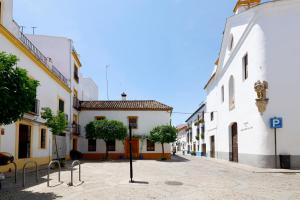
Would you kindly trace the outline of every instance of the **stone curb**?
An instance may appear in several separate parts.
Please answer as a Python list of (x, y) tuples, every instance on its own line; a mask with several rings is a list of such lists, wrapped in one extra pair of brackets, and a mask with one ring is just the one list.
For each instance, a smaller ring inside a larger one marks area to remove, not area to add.
[(243, 170), (254, 173), (277, 173), (296, 174), (300, 174), (300, 170), (284, 169), (279, 169), (265, 168), (261, 168), (248, 165), (239, 163), (230, 162), (230, 161), (213, 158), (205, 157), (200, 157), (187, 155), (185, 156), (180, 155), (180, 156), (190, 158), (203, 159), (209, 161), (214, 162), (231, 167)]

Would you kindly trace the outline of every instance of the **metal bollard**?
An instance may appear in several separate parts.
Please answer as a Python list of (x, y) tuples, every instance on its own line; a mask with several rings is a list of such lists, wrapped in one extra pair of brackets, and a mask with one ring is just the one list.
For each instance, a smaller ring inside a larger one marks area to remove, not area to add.
[(79, 181), (81, 181), (81, 164), (79, 160), (76, 160), (72, 162), (71, 173), (71, 182), (67, 185), (72, 186), (73, 186), (73, 169), (75, 165), (75, 164), (79, 165)]
[(60, 180), (61, 169), (60, 162), (58, 160), (54, 160), (50, 162), (48, 166), (47, 179), (47, 186), (50, 187), (49, 178), (50, 180), (50, 174), (49, 176), (50, 172), (50, 168), (52, 164), (57, 163), (59, 167), (58, 180), (58, 182), (62, 182), (60, 181), (61, 179)]
[(38, 184), (38, 166), (36, 161), (28, 161), (24, 164), (23, 169), (23, 184), (22, 184), (24, 188), (25, 186), (25, 173), (26, 171), (25, 170), (27, 165), (31, 163), (33, 163), (35, 165), (36, 171), (36, 181)]
[(17, 166), (15, 162), (11, 162), (8, 164), (13, 164), (14, 165), (15, 177), (15, 183), (17, 183)]

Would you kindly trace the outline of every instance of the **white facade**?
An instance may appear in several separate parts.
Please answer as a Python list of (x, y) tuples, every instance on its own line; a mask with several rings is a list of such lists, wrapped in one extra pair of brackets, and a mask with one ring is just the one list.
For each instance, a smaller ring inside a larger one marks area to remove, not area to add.
[(205, 133), (204, 117), (205, 115), (205, 103), (202, 103), (198, 109), (186, 120), (187, 125), (186, 134), (186, 142), (187, 140), (186, 146), (186, 150), (188, 154), (193, 154), (199, 156), (204, 152), (204, 155), (206, 151), (205, 148)]
[[(209, 115), (205, 115), (207, 150), (215, 151), (218, 158), (233, 160), (235, 152), (233, 146), (237, 145), (238, 153), (235, 161), (262, 167), (275, 167), (275, 157), (274, 130), (269, 127), (269, 121), (271, 117), (283, 117), (284, 123), (283, 129), (277, 129), (277, 154), (290, 154), (292, 167), (300, 167), (300, 150), (299, 146), (300, 138), (300, 129), (297, 125), (299, 110), (297, 105), (300, 100), (296, 87), (300, 84), (298, 62), (296, 58), (300, 51), (300, 41), (298, 37), (300, 33), (300, 29), (297, 25), (300, 17), (300, 0), (279, 0), (262, 4), (241, 12), (227, 19), (219, 60), (214, 74), (205, 88), (207, 93), (206, 108), (208, 113), (214, 113), (215, 117), (212, 121)], [(265, 81), (269, 84), (266, 93), (268, 99), (266, 110), (260, 114), (256, 105), (257, 94), (253, 87), (257, 81)], [(231, 137), (235, 122), (237, 126), (237, 141)], [(245, 54), (248, 58), (247, 77), (245, 73)], [(214, 143), (214, 148), (210, 145)]]
[(176, 145), (177, 151), (181, 151), (183, 152), (187, 150), (187, 133), (186, 128), (187, 130), (187, 125), (185, 124), (181, 124), (183, 125), (180, 125), (176, 127), (177, 131), (177, 138)]
[[(170, 123), (171, 115), (169, 111), (130, 110), (82, 110), (79, 115), (79, 119), (81, 127), (81, 137), (79, 143), (79, 151), (85, 154), (93, 154), (97, 155), (104, 154), (106, 149), (104, 140), (97, 140), (97, 144), (96, 151), (92, 152), (88, 152), (88, 141), (85, 136), (85, 126), (92, 121), (93, 121), (98, 117), (104, 117), (109, 120), (116, 120), (121, 122), (127, 126), (129, 122), (129, 117), (137, 117), (137, 128), (132, 130), (133, 136), (139, 137), (139, 154), (142, 154), (145, 159), (149, 158), (149, 159), (161, 157), (162, 149), (161, 144), (156, 143), (154, 151), (147, 151), (147, 142), (144, 136), (149, 135), (151, 130), (156, 127), (160, 125), (169, 125)], [(124, 142), (120, 141), (116, 141), (116, 150), (108, 153), (112, 154), (117, 154), (121, 155), (125, 153)], [(170, 154), (170, 144), (164, 144), (165, 153), (168, 155)], [(99, 158), (97, 157), (90, 157), (93, 158)]]
[[(1, 15), (3, 18), (1, 19), (0, 44), (0, 51), (2, 51), (16, 55), (19, 59), (18, 66), (27, 70), (29, 76), (39, 81), (40, 84), (37, 89), (37, 98), (39, 102), (39, 112), (41, 107), (50, 107), (55, 113), (58, 109), (58, 96), (69, 100), (70, 92), (69, 86), (56, 76), (51, 70), (51, 64), (41, 62), (41, 60), (34, 55), (24, 43), (25, 39), (20, 37), (22, 36), (18, 29), (17, 24), (12, 19), (12, 1), (5, 0), (7, 1), (1, 1), (2, 8)], [(52, 154), (52, 134), (45, 126), (38, 112), (35, 114), (26, 114), (23, 120), (21, 120), (16, 123), (3, 127), (5, 134), (0, 136), (0, 151), (9, 152), (15, 157), (18, 167), (22, 167), (22, 163), (29, 159), (37, 161), (40, 164), (48, 162), (51, 160)], [(19, 159), (19, 133), (20, 125), (25, 125), (30, 127), (30, 148), (28, 158)], [(42, 128), (46, 129), (46, 141), (45, 148), (41, 148), (40, 139), (40, 132)], [(70, 101), (66, 101), (64, 106), (70, 107)]]
[[(55, 38), (61, 41), (54, 44), (42, 43), (43, 40), (38, 40), (39, 36), (26, 36), (21, 33), (19, 27), (12, 17), (13, 5), (13, 0), (1, 0), (0, 41), (0, 51), (2, 51), (16, 55), (19, 59), (18, 66), (27, 70), (29, 76), (39, 81), (39, 85), (37, 89), (37, 99), (39, 103), (37, 105), (38, 113), (25, 114), (23, 119), (13, 124), (2, 127), (4, 130), (4, 135), (0, 135), (0, 152), (10, 152), (15, 158), (18, 168), (22, 168), (25, 161), (32, 160), (36, 161), (40, 164), (48, 163), (52, 158), (52, 144), (53, 144), (51, 131), (45, 126), (44, 121), (41, 117), (40, 113), (42, 107), (49, 107), (55, 113), (59, 110), (58, 102), (60, 98), (64, 101), (64, 113), (68, 115), (69, 125), (70, 126), (75, 112), (78, 116), (78, 111), (73, 108), (73, 102), (74, 88), (79, 91), (80, 85), (73, 80), (73, 69), (72, 65), (76, 62), (78, 63), (78, 59), (71, 48), (71, 40), (57, 37), (43, 36), (43, 38)], [(20, 128), (26, 126), (26, 131), (29, 135), (28, 144), (30, 146), (26, 158), (20, 158), (19, 152)], [(68, 157), (72, 142), (70, 132), (67, 130), (66, 137), (59, 143), (63, 144), (61, 157)], [(41, 148), (41, 129), (46, 129), (46, 138), (45, 146)], [(85, 93), (91, 92), (98, 95), (98, 91), (91, 91), (98, 88), (94, 86)], [(8, 167), (0, 167), (0, 170), (6, 171)], [(69, 60), (72, 64), (67, 64)]]

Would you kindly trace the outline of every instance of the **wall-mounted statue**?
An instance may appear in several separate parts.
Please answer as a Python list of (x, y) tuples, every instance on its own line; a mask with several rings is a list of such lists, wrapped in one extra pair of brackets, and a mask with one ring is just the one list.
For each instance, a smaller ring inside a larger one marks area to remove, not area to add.
[(261, 113), (265, 112), (268, 101), (269, 100), (266, 95), (266, 92), (268, 88), (268, 83), (265, 81), (257, 81), (254, 86), (254, 88), (257, 94), (256, 104), (260, 113)]

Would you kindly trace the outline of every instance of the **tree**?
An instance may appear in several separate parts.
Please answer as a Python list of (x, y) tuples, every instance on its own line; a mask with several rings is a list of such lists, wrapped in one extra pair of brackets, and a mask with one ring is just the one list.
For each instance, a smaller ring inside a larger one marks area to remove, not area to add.
[(55, 137), (54, 138), (56, 150), (57, 155), (57, 159), (61, 159), (59, 157), (57, 144), (56, 137), (58, 135), (64, 135), (64, 132), (67, 126), (67, 121), (64, 113), (62, 112), (58, 112), (57, 116), (56, 114), (55, 116), (50, 108), (42, 108), (42, 115), (41, 113), (42, 118), (46, 120), (46, 126), (50, 128), (52, 133)]
[(117, 121), (113, 120), (98, 120), (94, 121), (93, 121), (86, 125), (85, 130), (86, 128), (86, 138), (89, 139), (103, 139), (106, 145), (106, 155), (105, 157), (107, 160), (108, 156), (108, 142), (118, 140), (123, 140), (126, 138), (127, 134), (127, 129), (122, 122)]
[(168, 125), (161, 125), (163, 126), (158, 126), (153, 129), (150, 133), (150, 136), (147, 138), (150, 140), (157, 143), (161, 143), (162, 147), (163, 159), (165, 158), (164, 155), (164, 143), (171, 143), (176, 141), (177, 133), (177, 131), (175, 127)]
[(10, 124), (22, 118), (24, 114), (30, 111), (35, 103), (36, 95), (36, 90), (39, 84), (39, 82), (29, 77), (26, 70), (20, 68), (16, 66), (18, 59), (15, 55), (4, 53), (6, 52), (0, 52), (0, 111), (0, 125), (5, 125)]

